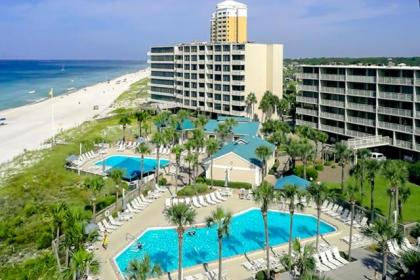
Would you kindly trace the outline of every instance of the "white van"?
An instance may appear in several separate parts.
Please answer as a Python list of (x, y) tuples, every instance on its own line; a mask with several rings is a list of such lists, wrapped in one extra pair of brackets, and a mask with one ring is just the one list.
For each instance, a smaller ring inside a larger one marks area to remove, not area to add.
[(382, 153), (372, 152), (371, 155), (371, 159), (379, 161), (385, 161), (386, 159), (386, 158)]

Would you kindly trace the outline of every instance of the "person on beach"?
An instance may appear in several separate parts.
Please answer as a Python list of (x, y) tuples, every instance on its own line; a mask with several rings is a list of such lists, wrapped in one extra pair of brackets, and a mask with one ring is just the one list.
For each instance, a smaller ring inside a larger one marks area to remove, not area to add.
[(105, 231), (103, 240), (102, 247), (106, 250), (108, 246), (109, 242), (109, 238), (107, 232)]

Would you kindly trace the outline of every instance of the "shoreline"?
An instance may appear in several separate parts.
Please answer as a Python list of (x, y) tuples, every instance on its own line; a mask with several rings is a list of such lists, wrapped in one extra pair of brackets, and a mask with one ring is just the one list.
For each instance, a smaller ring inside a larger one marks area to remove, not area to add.
[[(107, 115), (112, 108), (110, 108), (114, 101), (134, 83), (149, 76), (149, 69), (147, 68), (138, 71), (120, 76), (108, 81), (104, 81), (82, 88), (70, 93), (64, 93), (57, 96), (21, 106), (0, 111), (0, 116), (6, 118), (6, 125), (0, 126), (0, 165), (8, 162), (26, 150), (35, 150), (41, 148), (45, 141), (60, 132), (77, 126), (98, 116), (102, 117)], [(97, 109), (93, 108), (97, 105)]]

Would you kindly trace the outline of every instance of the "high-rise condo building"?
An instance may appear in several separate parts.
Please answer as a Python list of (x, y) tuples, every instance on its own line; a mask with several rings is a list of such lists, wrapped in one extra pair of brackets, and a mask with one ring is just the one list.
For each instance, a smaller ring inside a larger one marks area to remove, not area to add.
[(247, 42), (247, 5), (231, 0), (227, 0), (220, 3), (216, 5), (216, 11), (212, 15), (211, 22), (211, 26), (210, 39), (212, 43), (219, 42), (244, 43)]
[(311, 126), (334, 135), (338, 138), (362, 138), (372, 136), (386, 136), (390, 146), (403, 155), (413, 155), (418, 157), (420, 150), (420, 67), (396, 66), (369, 66), (347, 65), (301, 65), (298, 77), (300, 81), (299, 88), (301, 93), (297, 98), (297, 124)]
[[(215, 31), (215, 39), (211, 43), (201, 42), (168, 46), (152, 47), (148, 54), (148, 60), (151, 70), (151, 78), (149, 86), (149, 91), (152, 101), (169, 103), (174, 107), (198, 110), (219, 115), (246, 116), (257, 115), (261, 117), (261, 111), (250, 112), (249, 105), (247, 109), (246, 98), (249, 93), (254, 93), (259, 103), (265, 91), (270, 91), (281, 99), (283, 83), (283, 46), (279, 44), (246, 43), (246, 5), (233, 1), (225, 1), (217, 5), (217, 11), (213, 14), (212, 23), (212, 38)], [(226, 25), (226, 28), (219, 29), (219, 22)]]

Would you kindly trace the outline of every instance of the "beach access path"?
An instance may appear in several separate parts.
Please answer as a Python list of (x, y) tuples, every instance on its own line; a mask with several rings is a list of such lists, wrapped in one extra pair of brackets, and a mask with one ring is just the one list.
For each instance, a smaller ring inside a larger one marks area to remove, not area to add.
[[(0, 164), (4, 163), (11, 160), (26, 150), (32, 150), (40, 148), (46, 140), (61, 131), (78, 126), (84, 122), (91, 120), (96, 116), (104, 116), (111, 110), (110, 106), (117, 97), (129, 88), (131, 84), (148, 76), (150, 72), (146, 69), (137, 72), (124, 75), (107, 82), (102, 82), (79, 90), (73, 93), (57, 96), (40, 102), (6, 110), (0, 112), (0, 116), (7, 119), (7, 124), (0, 126)], [(97, 110), (94, 110), (94, 106), (97, 106)]]

